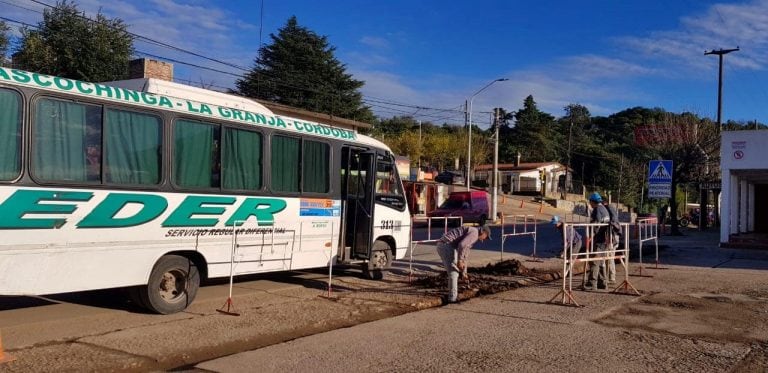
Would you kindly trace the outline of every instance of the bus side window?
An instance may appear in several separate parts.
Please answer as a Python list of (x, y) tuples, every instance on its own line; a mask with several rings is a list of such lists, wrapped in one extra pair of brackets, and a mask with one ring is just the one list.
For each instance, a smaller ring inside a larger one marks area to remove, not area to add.
[(0, 89), (0, 181), (10, 181), (15, 179), (19, 176), (21, 169), (21, 153), (20, 149), (21, 137), (21, 98), (19, 94), (10, 90)]
[[(62, 100), (43, 98), (37, 101), (35, 109), (33, 166), (32, 171), (34, 176), (44, 181), (85, 182), (99, 183), (101, 179), (101, 153), (94, 150), (101, 145), (102, 121), (102, 107), (98, 105), (91, 105)], [(89, 166), (89, 146), (93, 147), (91, 159), (93, 166)]]
[(180, 119), (176, 121), (174, 128), (174, 150), (173, 154), (174, 180), (177, 186), (192, 188), (218, 188), (220, 184), (219, 172), (220, 168), (219, 164), (220, 160), (217, 145), (217, 141), (220, 130), (220, 126), (201, 122)]
[[(104, 181), (108, 183), (132, 185), (152, 185), (157, 184), (161, 181), (162, 123), (160, 118), (151, 114), (115, 109), (106, 109), (104, 132), (104, 148), (105, 152), (103, 165)], [(102, 147), (92, 149), (93, 154), (102, 152)]]
[(221, 156), (222, 188), (229, 190), (257, 190), (262, 188), (262, 134), (256, 131), (228, 128), (223, 129)]

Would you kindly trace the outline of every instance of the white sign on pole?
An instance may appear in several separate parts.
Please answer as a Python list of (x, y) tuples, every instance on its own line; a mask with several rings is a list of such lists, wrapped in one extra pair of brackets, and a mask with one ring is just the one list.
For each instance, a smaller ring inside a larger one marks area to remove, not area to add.
[(672, 192), (671, 188), (673, 169), (673, 161), (669, 160), (657, 160), (649, 162), (649, 172), (648, 179), (649, 183), (648, 192), (648, 198), (656, 199), (663, 198), (672, 198)]

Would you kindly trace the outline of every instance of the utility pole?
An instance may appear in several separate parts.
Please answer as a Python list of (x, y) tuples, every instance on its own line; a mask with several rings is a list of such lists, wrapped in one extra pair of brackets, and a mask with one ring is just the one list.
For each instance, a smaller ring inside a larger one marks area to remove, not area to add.
[(466, 168), (467, 166), (466, 186), (469, 190), (471, 186), (471, 154), (472, 138), (471, 140), (472, 132), (472, 104), (475, 97), (483, 91), (492, 85), (497, 82), (507, 81), (507, 78), (500, 78), (492, 81), (479, 90), (475, 93), (467, 100), (465, 100), (465, 121), (468, 126), (468, 140), (467, 163)]
[(421, 167), (422, 147), (422, 121), (420, 120), (418, 121), (419, 129), (419, 141), (418, 156), (418, 160), (417, 164), (418, 169), (416, 178), (417, 182), (419, 180), (419, 176), (421, 172)]
[(620, 161), (620, 172), (619, 179), (618, 192), (616, 206), (618, 212), (620, 212), (619, 208), (619, 204), (621, 199), (621, 193), (623, 181), (623, 165), (624, 161), (623, 154), (620, 155), (621, 158)]
[(646, 170), (646, 165), (643, 165), (643, 176), (641, 184), (641, 188), (640, 199), (639, 208), (638, 212), (643, 211), (643, 207), (645, 188), (645, 178), (648, 173)]
[(494, 152), (492, 176), (492, 209), (490, 219), (496, 222), (498, 210), (498, 160), (499, 144), (500, 108), (494, 108)]
[(567, 199), (568, 190), (569, 182), (569, 172), (571, 165), (571, 153), (572, 135), (573, 121), (570, 121), (569, 129), (568, 146), (568, 158), (567, 165), (565, 173), (565, 179), (563, 188), (564, 190), (563, 195), (563, 199)]
[(718, 92), (718, 98), (717, 119), (718, 129), (722, 132), (722, 119), (721, 115), (722, 111), (722, 97), (723, 75), (723, 67), (724, 55), (732, 52), (739, 51), (739, 46), (734, 49), (726, 49), (712, 50), (703, 54), (706, 55), (718, 55), (719, 59), (719, 69)]
[[(733, 49), (726, 49), (712, 50), (703, 54), (708, 55), (717, 55), (719, 59), (718, 99), (717, 118), (718, 129), (721, 133), (723, 131), (722, 124), (722, 97), (723, 75), (723, 71), (724, 55), (733, 52), (740, 51), (738, 46)], [(703, 190), (701, 193), (699, 225), (699, 230), (705, 230), (708, 222), (707, 219), (708, 209), (707, 202), (708, 192)], [(717, 193), (715, 193), (715, 200), (717, 200)], [(714, 214), (719, 214), (716, 210)]]
[(469, 100), (465, 100), (465, 124), (468, 128), (468, 148), (466, 162), (466, 173), (465, 180), (467, 189), (469, 190), (471, 185), (470, 183), (471, 161), (471, 143), (472, 127), (469, 106), (468, 107)]

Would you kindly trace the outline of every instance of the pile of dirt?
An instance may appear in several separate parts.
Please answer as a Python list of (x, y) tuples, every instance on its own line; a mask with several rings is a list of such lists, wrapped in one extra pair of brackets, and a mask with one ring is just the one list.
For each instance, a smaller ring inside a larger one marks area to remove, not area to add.
[[(468, 268), (469, 281), (459, 281), (459, 291), (461, 294), (482, 295), (489, 295), (518, 288), (522, 286), (520, 277), (515, 278), (511, 276), (527, 276), (534, 272), (527, 268), (519, 261), (513, 259), (503, 261), (483, 267), (472, 267)], [(419, 277), (415, 283), (423, 288), (444, 290), (448, 287), (445, 273), (438, 275), (434, 275)]]
[(477, 274), (481, 274), (493, 276), (525, 276), (531, 274), (531, 270), (524, 266), (520, 261), (514, 259), (497, 262), (493, 264), (489, 264), (484, 267), (480, 267), (476, 268), (472, 267), (468, 269), (468, 273)]
[[(482, 295), (488, 295), (515, 289), (522, 286), (517, 279), (487, 276), (470, 273), (468, 281), (459, 281), (459, 293), (471, 296)], [(445, 274), (439, 275), (432, 275), (420, 277), (415, 281), (416, 285), (429, 289), (444, 291), (447, 289), (447, 282)]]

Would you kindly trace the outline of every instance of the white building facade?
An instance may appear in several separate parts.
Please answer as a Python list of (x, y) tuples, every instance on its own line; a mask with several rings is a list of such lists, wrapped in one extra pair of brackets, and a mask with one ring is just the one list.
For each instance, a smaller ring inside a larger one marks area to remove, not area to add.
[(720, 242), (722, 246), (735, 245), (746, 242), (768, 247), (768, 131), (751, 130), (722, 132), (721, 147), (722, 194)]

